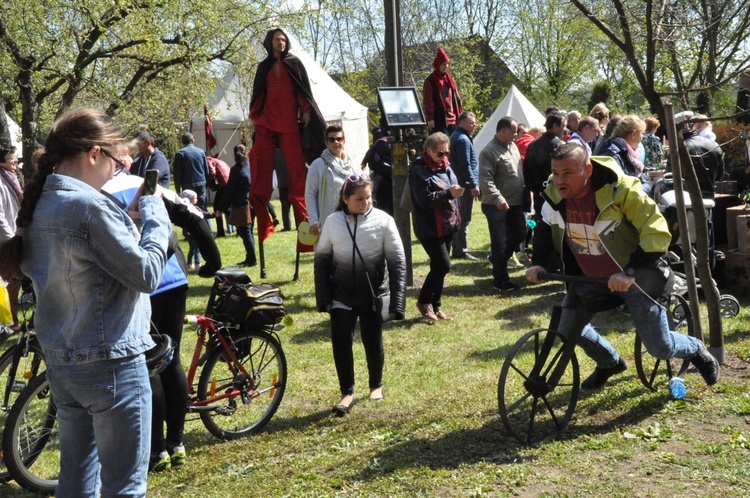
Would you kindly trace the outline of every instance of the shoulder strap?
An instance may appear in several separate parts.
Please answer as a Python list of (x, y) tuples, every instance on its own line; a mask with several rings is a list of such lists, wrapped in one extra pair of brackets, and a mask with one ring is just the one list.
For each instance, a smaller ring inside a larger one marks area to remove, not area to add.
[(373, 298), (377, 297), (372, 284), (365, 262), (356, 242), (355, 238), (356, 228), (355, 224), (355, 230), (353, 233), (347, 222), (345, 218), (346, 227), (352, 239), (353, 246), (360, 259), (362, 263), (363, 267)]

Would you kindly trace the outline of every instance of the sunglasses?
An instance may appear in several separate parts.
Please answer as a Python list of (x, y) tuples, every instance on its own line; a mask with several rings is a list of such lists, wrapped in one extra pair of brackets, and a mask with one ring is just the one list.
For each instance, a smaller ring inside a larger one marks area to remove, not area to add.
[(115, 157), (109, 152), (102, 148), (101, 151), (104, 155), (112, 160), (116, 164), (115, 168), (114, 177), (124, 170), (122, 169), (126, 169), (125, 163), (121, 160)]
[(450, 153), (450, 151), (445, 151), (443, 152), (434, 152), (438, 157), (442, 158), (448, 156)]
[(341, 190), (345, 190), (348, 184), (360, 182), (358, 181), (369, 181), (371, 177), (365, 173), (361, 173), (363, 174), (355, 175), (351, 175), (347, 177), (344, 183), (343, 189)]
[(338, 142), (339, 143), (343, 143), (345, 139), (342, 135), (341, 137), (327, 137), (327, 142), (330, 143)]

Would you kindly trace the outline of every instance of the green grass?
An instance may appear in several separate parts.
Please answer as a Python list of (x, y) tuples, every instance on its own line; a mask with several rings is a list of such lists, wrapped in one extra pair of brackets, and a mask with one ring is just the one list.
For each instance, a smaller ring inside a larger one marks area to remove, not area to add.
[[(385, 401), (375, 404), (367, 401), (366, 365), (361, 341), (355, 340), (356, 402), (348, 416), (334, 419), (329, 410), (340, 399), (330, 345), (328, 315), (315, 312), (312, 254), (301, 255), (300, 279), (294, 282), (295, 232), (275, 233), (265, 244), (268, 281), (281, 286), (295, 324), (280, 333), (289, 368), (287, 391), (278, 412), (261, 434), (227, 443), (211, 436), (197, 419), (190, 419), (186, 428), (187, 463), (183, 468), (149, 476), (149, 497), (201, 496), (314, 497), (325, 496), (387, 497), (624, 496), (744, 496), (750, 474), (749, 384), (745, 368), (750, 354), (747, 313), (725, 321), (726, 351), (731, 361), (718, 385), (708, 389), (694, 372), (687, 375), (688, 397), (682, 402), (669, 401), (666, 391), (651, 393), (640, 384), (633, 363), (633, 334), (630, 318), (619, 310), (600, 314), (594, 322), (627, 360), (631, 367), (601, 391), (582, 394), (571, 423), (559, 439), (531, 448), (523, 447), (505, 433), (498, 413), (497, 384), (502, 362), (515, 341), (531, 329), (547, 326), (551, 306), (561, 300), (560, 285), (525, 285), (521, 269), (514, 272), (513, 279), (525, 288), (508, 296), (493, 292), (490, 268), (485, 258), (489, 250), (486, 222), (477, 205), (469, 231), (471, 251), (481, 257), (479, 262), (456, 261), (446, 280), (443, 309), (454, 317), (454, 322), (428, 325), (418, 320), (415, 305), (417, 288), (408, 288), (406, 320), (386, 325), (384, 332), (386, 359), (384, 377)], [(211, 281), (192, 276), (188, 313), (202, 313)], [(226, 267), (244, 258), (241, 241), (234, 236), (218, 240)], [(429, 267), (420, 245), (413, 243), (414, 281), (422, 281)], [(183, 338), (183, 361), (186, 366), (195, 341), (195, 331), (186, 327)], [(594, 368), (590, 360), (578, 354), (582, 379)], [(13, 486), (2, 485), (0, 495), (28, 496)], [(254, 281), (261, 281), (258, 266), (247, 270)]]

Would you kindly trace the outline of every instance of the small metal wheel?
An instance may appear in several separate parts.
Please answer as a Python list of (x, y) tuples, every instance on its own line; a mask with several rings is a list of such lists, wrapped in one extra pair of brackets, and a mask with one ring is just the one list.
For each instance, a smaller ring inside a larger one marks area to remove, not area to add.
[[(509, 352), (502, 367), (498, 384), (499, 411), (504, 425), (509, 434), (524, 444), (535, 444), (557, 437), (566, 427), (574, 412), (579, 393), (579, 366), (574, 352), (559, 382), (554, 386), (548, 385), (548, 380), (562, 359), (564, 343), (562, 336), (555, 331), (547, 329), (537, 329), (529, 332), (516, 342)], [(547, 356), (542, 353), (543, 345), (549, 334), (553, 334), (551, 348)], [(540, 361), (537, 375), (533, 375), (535, 364)]]
[(721, 316), (725, 318), (732, 318), (738, 316), (740, 309), (740, 305), (738, 300), (733, 296), (728, 294), (724, 294), (720, 296), (719, 303)]
[[(643, 385), (652, 391), (657, 391), (661, 388), (667, 386), (669, 379), (674, 376), (682, 376), (689, 367), (691, 361), (676, 359), (664, 360), (655, 358), (649, 354), (643, 345), (640, 337), (636, 335), (634, 350), (634, 355), (637, 374)], [(667, 318), (670, 330), (694, 336), (694, 331), (690, 307), (687, 301), (681, 295), (671, 294), (667, 313)], [(676, 316), (681, 318), (677, 321)], [(679, 313), (674, 312), (679, 309)]]

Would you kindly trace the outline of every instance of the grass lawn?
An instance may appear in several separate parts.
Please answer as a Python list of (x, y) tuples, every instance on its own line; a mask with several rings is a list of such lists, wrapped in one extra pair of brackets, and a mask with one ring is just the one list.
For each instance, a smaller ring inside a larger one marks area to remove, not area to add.
[[(354, 342), (358, 387), (355, 404), (347, 417), (334, 419), (329, 410), (340, 399), (330, 345), (328, 316), (315, 311), (312, 254), (302, 254), (299, 280), (293, 282), (296, 232), (277, 232), (265, 243), (268, 281), (281, 286), (294, 324), (280, 333), (289, 369), (287, 391), (276, 415), (259, 435), (225, 443), (211, 436), (195, 417), (186, 426), (187, 463), (184, 467), (149, 476), (149, 497), (222, 496), (283, 497), (354, 496), (360, 497), (427, 496), (433, 497), (574, 496), (747, 496), (750, 466), (750, 399), (747, 367), (750, 363), (750, 336), (746, 311), (724, 322), (727, 362), (718, 385), (708, 389), (696, 372), (686, 375), (687, 399), (672, 402), (665, 388), (653, 394), (640, 384), (633, 363), (634, 334), (630, 317), (617, 309), (598, 315), (594, 323), (628, 361), (629, 369), (598, 392), (582, 394), (570, 425), (559, 439), (528, 449), (506, 434), (498, 414), (497, 387), (499, 372), (508, 350), (527, 331), (547, 325), (552, 305), (562, 300), (560, 284), (526, 285), (522, 269), (513, 272), (513, 280), (524, 287), (508, 296), (494, 293), (487, 256), (489, 249), (486, 221), (477, 204), (470, 228), (470, 247), (480, 262), (456, 261), (446, 280), (443, 309), (455, 320), (431, 325), (420, 322), (415, 305), (418, 286), (429, 269), (425, 254), (418, 242), (412, 243), (415, 285), (407, 294), (407, 320), (385, 325), (384, 402), (369, 403), (364, 352), (360, 341)], [(201, 313), (204, 308), (211, 282), (192, 275), (188, 313)], [(218, 240), (226, 267), (244, 258), (241, 242), (235, 235)], [(186, 326), (183, 338), (183, 364), (188, 364), (196, 333)], [(595, 367), (582, 353), (578, 355), (582, 379)], [(28, 496), (11, 484), (0, 486), (1, 496)], [(247, 269), (253, 281), (261, 282), (259, 267)], [(749, 299), (738, 296), (744, 307)]]

